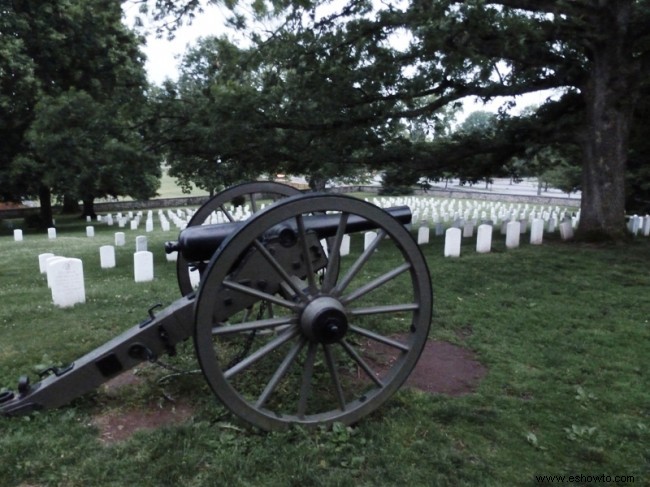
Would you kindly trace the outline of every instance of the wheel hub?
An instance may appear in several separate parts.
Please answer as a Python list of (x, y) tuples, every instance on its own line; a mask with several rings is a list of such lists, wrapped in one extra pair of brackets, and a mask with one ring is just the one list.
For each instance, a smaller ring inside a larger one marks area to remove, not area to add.
[(342, 304), (337, 299), (330, 297), (319, 297), (309, 303), (303, 311), (300, 322), (303, 333), (310, 341), (320, 343), (329, 344), (334, 343), (342, 339), (348, 331), (348, 319)]

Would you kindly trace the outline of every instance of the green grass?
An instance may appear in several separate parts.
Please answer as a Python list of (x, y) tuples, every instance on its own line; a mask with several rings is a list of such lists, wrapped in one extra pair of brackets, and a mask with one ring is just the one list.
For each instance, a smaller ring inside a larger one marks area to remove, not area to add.
[(201, 190), (194, 187), (190, 193), (184, 193), (178, 185), (175, 178), (168, 175), (167, 168), (163, 167), (162, 170), (162, 176), (160, 182), (160, 187), (157, 192), (159, 198), (175, 198), (191, 196), (204, 196), (209, 194), (207, 191)]
[[(158, 382), (168, 372), (142, 366), (143, 384), (113, 395), (98, 390), (63, 408), (15, 418), (0, 418), (0, 484), (10, 486), (69, 486), (358, 485), (362, 486), (425, 485), (536, 485), (534, 475), (635, 475), (634, 486), (650, 483), (650, 307), (648, 303), (650, 240), (642, 238), (625, 245), (600, 247), (563, 243), (547, 237), (545, 245), (506, 251), (503, 242), (495, 242), (492, 254), (475, 255), (472, 241), (464, 241), (460, 259), (443, 259), (443, 239), (437, 238), (425, 248), (435, 291), (435, 315), (430, 338), (447, 340), (474, 351), (489, 371), (476, 393), (457, 398), (404, 389), (357, 426), (308, 431), (298, 428), (282, 433), (262, 433), (243, 426), (216, 403), (200, 375), (185, 375)], [(27, 373), (34, 378), (40, 366), (67, 363), (146, 317), (146, 310), (158, 301), (166, 305), (178, 298), (174, 265), (165, 261), (161, 243), (176, 237), (176, 232), (148, 234), (156, 263), (156, 279), (150, 283), (133, 283), (131, 262), (136, 232), (127, 231), (127, 247), (117, 249), (117, 269), (99, 270), (99, 245), (112, 244), (115, 227), (96, 226), (96, 238), (86, 239), (82, 224), (69, 231), (66, 220), (59, 221), (59, 238), (50, 242), (45, 235), (27, 234), (24, 242), (14, 242), (10, 236), (0, 238), (0, 384), (13, 387), (18, 376)], [(125, 442), (104, 446), (90, 420), (100, 412), (153, 408), (167, 396), (184, 399), (196, 408), (192, 418), (184, 424), (138, 433)], [(47, 251), (84, 260), (87, 303), (68, 309), (54, 308), (45, 281), (38, 273), (37, 254)], [(170, 362), (187, 369), (196, 368), (191, 342)]]

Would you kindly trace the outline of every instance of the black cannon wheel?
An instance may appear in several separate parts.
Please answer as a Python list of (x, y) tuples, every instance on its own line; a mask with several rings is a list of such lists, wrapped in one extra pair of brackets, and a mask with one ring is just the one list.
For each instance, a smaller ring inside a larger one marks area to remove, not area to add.
[[(259, 181), (240, 184), (229, 188), (217, 194), (201, 206), (194, 214), (187, 224), (188, 227), (204, 224), (212, 216), (213, 212), (221, 211), (228, 221), (235, 221), (231, 209), (234, 204), (249, 205), (251, 212), (255, 213), (260, 210), (260, 200), (267, 202), (272, 202), (285, 197), (300, 194), (300, 190), (285, 184), (269, 181)], [(190, 274), (193, 266), (180, 253), (177, 258), (177, 280), (182, 296), (194, 291)]]
[[(204, 375), (214, 393), (234, 414), (265, 430), (280, 429), (294, 422), (309, 426), (337, 423), (352, 424), (376, 409), (398, 390), (413, 369), (427, 340), (432, 312), (431, 282), (425, 259), (409, 231), (390, 215), (376, 206), (350, 197), (309, 194), (281, 200), (253, 217), (225, 241), (211, 260), (198, 292), (195, 314), (195, 349)], [(350, 219), (360, 217), (368, 221), (376, 228), (366, 247), (360, 234), (354, 234), (349, 255), (343, 256), (346, 226)], [(310, 222), (324, 214), (336, 215), (326, 259), (316, 243), (320, 237), (312, 234)], [(270, 317), (262, 309), (270, 305), (274, 310)], [(252, 310), (251, 302), (260, 308), (257, 316)]]

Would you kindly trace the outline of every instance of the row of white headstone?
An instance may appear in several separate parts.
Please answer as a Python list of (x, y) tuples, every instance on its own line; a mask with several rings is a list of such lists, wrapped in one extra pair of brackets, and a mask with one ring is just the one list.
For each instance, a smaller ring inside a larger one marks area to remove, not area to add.
[(565, 208), (547, 205), (533, 205), (526, 203), (510, 203), (453, 199), (441, 199), (410, 197), (383, 197), (379, 198), (372, 198), (372, 203), (383, 208), (394, 206), (406, 205), (411, 209), (413, 222), (420, 222), (424, 224), (433, 224), (450, 222), (457, 226), (466, 222), (472, 221), (476, 224), (481, 221), (490, 221), (497, 225), (505, 222), (517, 220), (526, 220), (530, 222), (534, 219), (541, 218), (546, 222), (555, 221), (555, 225), (570, 218), (575, 229), (580, 217), (580, 210), (576, 210), (574, 215)]
[[(82, 261), (78, 259), (60, 257), (50, 253), (39, 254), (39, 265), (41, 272), (47, 275), (48, 286), (52, 291), (52, 298), (55, 306), (66, 307), (85, 302), (85, 292)], [(154, 279), (154, 264), (153, 253), (147, 250), (147, 236), (137, 236), (135, 240), (136, 248), (133, 256), (134, 282), (146, 282)], [(460, 257), (462, 238), (473, 237), (473, 223), (465, 223), (462, 229), (454, 226), (444, 230), (445, 240), (444, 257)], [(520, 236), (526, 232), (526, 221), (511, 221), (502, 223), (501, 228), (506, 240), (506, 248), (511, 249), (517, 248), (520, 243)], [(487, 253), (491, 251), (493, 231), (493, 224), (480, 224), (477, 230), (476, 253)], [(105, 245), (99, 248), (101, 269), (109, 269), (116, 267), (115, 246)], [(530, 245), (542, 245), (545, 222), (541, 219), (534, 219), (531, 224), (530, 233)], [(422, 225), (417, 231), (417, 241), (420, 246), (430, 242), (430, 228)], [(562, 239), (570, 239), (573, 235), (573, 225), (568, 219), (559, 226)], [(345, 235), (341, 244), (340, 254), (345, 257), (350, 251), (350, 235)], [(364, 250), (376, 239), (377, 233), (370, 231), (364, 233)], [(125, 246), (125, 233), (115, 232), (115, 245)], [(192, 285), (198, 286), (199, 279), (198, 272), (190, 273)], [(175, 261), (178, 253), (167, 254), (167, 261)]]
[[(82, 259), (63, 257), (47, 252), (38, 255), (40, 273), (46, 276), (47, 284), (51, 291), (53, 303), (60, 307), (68, 307), (85, 302), (85, 285)], [(154, 279), (154, 262), (153, 253), (146, 250), (147, 242), (145, 236), (137, 236), (136, 241), (136, 250), (133, 255), (133, 270), (135, 282), (147, 282)], [(105, 269), (116, 268), (115, 245), (104, 245), (99, 248), (100, 260), (100, 268)], [(124, 235), (116, 235), (116, 240), (124, 246)], [(176, 260), (176, 253), (167, 256), (167, 260), (172, 261)]]
[[(461, 252), (461, 241), (463, 237), (471, 237), (472, 233), (467, 233), (456, 227), (450, 227), (445, 232), (444, 257), (459, 257)], [(504, 224), (501, 228), (505, 227), (505, 244), (507, 249), (514, 249), (519, 247), (521, 235), (525, 233), (522, 230), (524, 224), (519, 221), (511, 221)], [(476, 242), (476, 253), (489, 253), (492, 247), (493, 229), (493, 225), (485, 223), (478, 226)], [(530, 237), (530, 245), (540, 245), (543, 243), (544, 223), (543, 219), (534, 219), (531, 226)], [(559, 224), (561, 238), (565, 240), (573, 238), (573, 229), (571, 221), (565, 221)], [(426, 227), (421, 227), (418, 233), (418, 243), (421, 244), (420, 235)]]
[[(475, 226), (480, 222), (490, 221), (497, 225), (517, 220), (531, 223), (535, 219), (543, 219), (547, 227), (546, 231), (552, 233), (560, 227), (560, 222), (571, 221), (574, 230), (580, 221), (580, 210), (571, 211), (558, 206), (544, 205), (533, 205), (526, 203), (511, 203), (454, 199), (441, 199), (410, 197), (379, 197), (372, 198), (371, 202), (383, 208), (404, 205), (409, 206), (413, 216), (412, 221), (439, 226), (438, 224), (450, 223), (454, 226), (462, 227), (466, 222), (473, 222)], [(650, 213), (643, 216), (633, 215), (628, 218), (628, 230), (634, 235), (650, 236)]]
[(645, 215), (645, 217), (636, 215), (632, 215), (628, 221), (628, 230), (635, 236), (640, 234), (644, 236), (650, 236), (650, 215)]
[[(533, 205), (526, 203), (511, 203), (454, 199), (445, 199), (422, 197), (377, 197), (367, 200), (383, 208), (406, 205), (411, 209), (413, 222), (426, 225), (431, 224), (436, 226), (436, 234), (441, 235), (445, 223), (462, 228), (467, 222), (471, 222), (476, 226), (481, 222), (490, 221), (496, 225), (515, 220), (532, 222), (535, 218), (544, 220), (548, 232), (554, 232), (559, 227), (559, 223), (570, 219), (575, 230), (580, 218), (580, 209), (571, 214), (566, 208), (548, 205)], [(141, 211), (101, 215), (97, 215), (97, 221), (111, 226), (117, 223), (120, 228), (125, 228), (128, 222), (131, 230), (138, 230), (141, 221), (145, 219), (145, 232), (154, 231), (154, 211), (150, 210), (145, 213)], [(157, 211), (162, 231), (170, 231), (172, 222), (177, 229), (183, 229), (196, 210), (189, 209), (161, 210)], [(245, 220), (253, 214), (249, 205), (228, 208), (228, 217), (221, 211), (214, 211), (206, 223), (222, 223), (233, 219), (237, 221)], [(628, 229), (634, 235), (650, 236), (650, 215), (641, 216), (633, 215), (628, 219)], [(13, 236), (16, 241), (23, 241), (22, 230), (16, 229)], [(48, 228), (48, 236), (51, 240), (56, 238), (56, 228)], [(87, 226), (86, 231), (88, 237), (94, 237), (94, 226)]]

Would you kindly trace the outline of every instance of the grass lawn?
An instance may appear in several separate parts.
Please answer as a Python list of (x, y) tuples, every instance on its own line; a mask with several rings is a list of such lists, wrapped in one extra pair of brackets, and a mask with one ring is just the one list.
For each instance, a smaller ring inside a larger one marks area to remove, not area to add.
[(169, 176), (167, 167), (163, 166), (162, 169), (162, 176), (160, 182), (160, 187), (157, 192), (160, 198), (175, 198), (191, 196), (204, 196), (209, 194), (208, 192), (194, 187), (190, 193), (184, 193), (178, 185), (175, 178)]
[[(17, 418), (0, 418), (0, 484), (8, 486), (100, 486), (329, 485), (334, 486), (537, 485), (536, 475), (583, 476), (580, 485), (593, 485), (586, 476), (634, 476), (634, 485), (650, 485), (650, 240), (641, 238), (621, 246), (594, 246), (561, 242), (547, 236), (544, 245), (506, 251), (504, 242), (496, 242), (490, 254), (475, 254), (474, 241), (464, 240), (460, 259), (444, 259), (441, 237), (424, 247), (434, 287), (435, 313), (430, 339), (446, 340), (472, 350), (489, 371), (476, 392), (462, 397), (436, 396), (405, 388), (356, 426), (307, 431), (298, 427), (282, 433), (264, 433), (247, 427), (225, 411), (215, 400), (200, 374), (176, 375), (148, 364), (137, 371), (143, 382), (116, 392), (101, 390), (87, 395), (62, 408)], [(99, 269), (99, 246), (112, 243), (116, 228), (97, 225), (94, 239), (85, 238), (84, 223), (58, 221), (59, 238), (51, 242), (42, 234), (28, 234), (21, 243), (0, 236), (0, 384), (13, 389), (20, 374), (29, 374), (34, 381), (44, 366), (66, 364), (145, 318), (148, 308), (159, 302), (166, 305), (178, 298), (174, 264), (165, 261), (162, 242), (176, 238), (176, 231), (149, 234), (149, 247), (155, 254), (155, 280), (149, 283), (133, 283), (132, 256), (137, 232), (127, 230), (127, 246), (116, 248), (117, 268), (108, 270)], [(158, 408), (172, 400), (192, 405), (194, 413), (184, 423), (136, 433), (126, 441), (103, 445), (93, 418), (103, 413)], [(84, 260), (87, 303), (66, 310), (54, 307), (43, 277), (38, 274), (38, 253), (49, 252)], [(186, 343), (169, 363), (186, 370), (196, 369), (192, 343)]]

